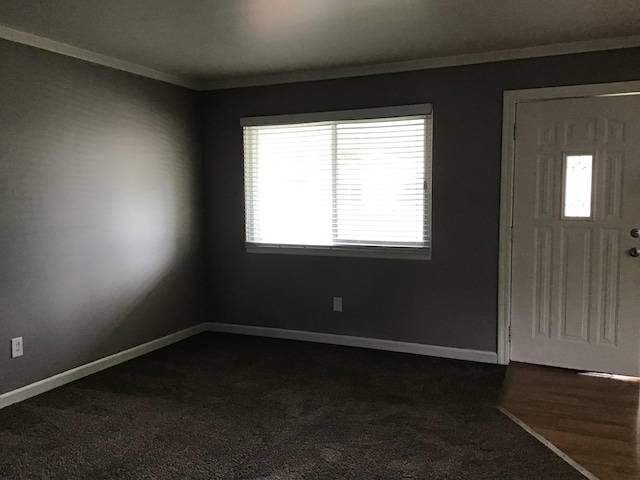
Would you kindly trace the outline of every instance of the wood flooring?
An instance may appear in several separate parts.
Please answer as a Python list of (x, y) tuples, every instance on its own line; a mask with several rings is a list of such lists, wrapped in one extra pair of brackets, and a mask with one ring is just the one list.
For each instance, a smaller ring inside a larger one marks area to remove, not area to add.
[(570, 370), (518, 363), (512, 363), (509, 367), (501, 399), (500, 406), (547, 440), (599, 480), (640, 480), (640, 450), (638, 417), (640, 382), (636, 379), (620, 379), (592, 375)]

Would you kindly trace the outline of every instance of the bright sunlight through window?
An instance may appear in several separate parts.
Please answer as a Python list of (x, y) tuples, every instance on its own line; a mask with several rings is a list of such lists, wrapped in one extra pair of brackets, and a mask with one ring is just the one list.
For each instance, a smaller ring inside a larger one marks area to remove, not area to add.
[(565, 161), (564, 217), (587, 218), (591, 216), (592, 189), (593, 173), (593, 155), (567, 155)]
[(273, 117), (242, 118), (244, 141), (246, 244), (248, 251), (280, 253), (335, 254), (341, 255), (422, 258), (430, 258), (431, 222), (431, 140), (432, 126), (430, 105), (411, 106)]

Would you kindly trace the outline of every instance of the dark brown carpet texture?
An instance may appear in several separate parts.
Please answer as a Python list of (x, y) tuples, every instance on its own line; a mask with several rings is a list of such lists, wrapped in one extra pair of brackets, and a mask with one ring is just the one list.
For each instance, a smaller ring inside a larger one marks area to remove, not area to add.
[(204, 333), (18, 404), (0, 410), (0, 479), (264, 479), (475, 479), (582, 479), (582, 476), (495, 409), (505, 371), (504, 367), (363, 349), (223, 334)]

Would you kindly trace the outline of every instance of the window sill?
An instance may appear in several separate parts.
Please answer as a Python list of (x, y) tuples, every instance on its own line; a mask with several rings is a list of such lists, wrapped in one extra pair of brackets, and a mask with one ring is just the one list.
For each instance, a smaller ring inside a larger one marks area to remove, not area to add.
[(406, 248), (396, 247), (392, 248), (376, 247), (318, 247), (268, 245), (253, 245), (246, 245), (246, 253), (271, 254), (296, 255), (325, 256), (352, 257), (371, 258), (399, 259), (420, 260), (431, 260), (431, 250), (424, 248)]

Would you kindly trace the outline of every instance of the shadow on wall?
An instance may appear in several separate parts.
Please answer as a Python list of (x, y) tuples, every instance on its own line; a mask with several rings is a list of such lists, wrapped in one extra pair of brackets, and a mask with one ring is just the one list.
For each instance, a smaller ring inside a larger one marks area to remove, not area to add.
[[(87, 331), (78, 337), (76, 357), (87, 358), (101, 358), (112, 353), (112, 345), (122, 345), (121, 350), (141, 344), (136, 339), (148, 337), (148, 341), (174, 332), (201, 322), (196, 293), (199, 287), (194, 277), (194, 272), (197, 268), (197, 257), (192, 253), (177, 258), (161, 272), (157, 276), (148, 278), (143, 288), (139, 288), (134, 292), (128, 292), (114, 302), (115, 308), (113, 312), (105, 312), (111, 319), (106, 329), (95, 332), (90, 345), (84, 345), (82, 339), (90, 335), (91, 325), (87, 326)], [(100, 318), (94, 318), (93, 323), (100, 325), (104, 323)], [(146, 332), (150, 331), (158, 332), (150, 337)]]
[[(0, 271), (0, 393), (7, 392), (100, 358), (174, 332), (202, 321), (193, 314), (197, 300), (196, 170), (197, 158), (195, 92), (0, 40), (0, 66), (4, 85), (0, 92), (0, 249), (3, 259)], [(9, 338), (23, 336), (25, 351), (21, 358), (9, 359)]]
[(17, 322), (4, 322), (10, 337), (22, 335), (25, 342), (25, 356), (18, 359), (8, 360), (5, 368), (0, 369), (0, 394), (10, 390), (170, 333), (200, 322), (197, 310), (199, 288), (195, 274), (198, 268), (195, 245), (189, 237), (182, 238), (170, 222), (151, 223), (143, 208), (139, 212), (133, 205), (127, 214), (130, 219), (139, 216), (139, 222), (127, 221), (115, 228), (98, 228), (63, 230), (59, 232), (32, 232), (17, 239), (13, 251), (20, 249), (20, 256), (29, 257), (15, 265), (3, 287), (3, 295)]

